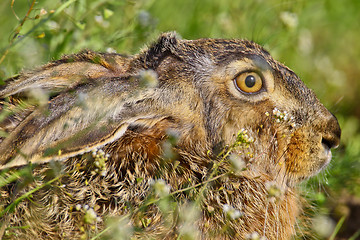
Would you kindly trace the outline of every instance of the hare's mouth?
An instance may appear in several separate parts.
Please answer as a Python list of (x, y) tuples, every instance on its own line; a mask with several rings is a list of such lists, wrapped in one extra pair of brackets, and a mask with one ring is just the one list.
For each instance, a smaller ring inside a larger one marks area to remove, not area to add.
[(326, 145), (324, 144), (322, 144), (324, 149), (323, 154), (324, 154), (324, 158), (328, 161), (326, 161), (326, 165), (331, 161), (332, 155), (330, 148)]
[(326, 144), (322, 144), (323, 151), (320, 151), (319, 155), (318, 160), (320, 164), (318, 169), (315, 171), (313, 175), (315, 175), (317, 174), (325, 168), (327, 167), (330, 162), (332, 158), (332, 154), (330, 149)]

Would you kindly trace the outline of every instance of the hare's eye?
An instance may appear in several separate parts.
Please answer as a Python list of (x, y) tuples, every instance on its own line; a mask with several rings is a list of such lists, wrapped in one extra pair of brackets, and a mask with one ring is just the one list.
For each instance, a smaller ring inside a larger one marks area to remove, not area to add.
[(234, 82), (237, 89), (243, 92), (248, 93), (256, 93), (262, 89), (263, 83), (262, 78), (258, 73), (254, 72), (243, 72), (234, 79)]

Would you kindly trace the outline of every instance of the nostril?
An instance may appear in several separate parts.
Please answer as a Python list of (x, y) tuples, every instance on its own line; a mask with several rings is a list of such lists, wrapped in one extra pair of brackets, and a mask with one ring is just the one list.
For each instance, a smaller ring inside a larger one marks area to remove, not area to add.
[(323, 144), (329, 148), (329, 149), (334, 148), (336, 148), (339, 144), (339, 138), (337, 137), (324, 137), (323, 135), (322, 140), (322, 144)]
[(329, 117), (326, 124), (323, 125), (324, 129), (323, 128), (322, 139), (322, 144), (323, 144), (329, 148), (329, 149), (338, 147), (339, 143), (340, 143), (341, 133), (341, 129), (339, 124), (335, 116), (329, 112), (327, 113), (329, 114), (328, 117)]

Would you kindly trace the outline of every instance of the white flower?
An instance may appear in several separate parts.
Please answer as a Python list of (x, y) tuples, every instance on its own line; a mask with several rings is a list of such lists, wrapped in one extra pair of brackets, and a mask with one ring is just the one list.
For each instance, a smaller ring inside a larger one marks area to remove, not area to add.
[(278, 199), (282, 196), (284, 195), (284, 189), (275, 182), (271, 181), (269, 181), (265, 183), (265, 187), (267, 191), (268, 195), (268, 200), (272, 202), (276, 201)]
[(228, 217), (233, 220), (234, 220), (244, 215), (238, 210), (227, 204), (224, 204), (223, 206), (223, 210), (227, 217)]
[(241, 158), (236, 154), (232, 153), (231, 155), (230, 153), (229, 159), (231, 163), (233, 168), (234, 168), (234, 171), (238, 172), (243, 170), (246, 166), (246, 164), (242, 158)]
[(145, 87), (149, 88), (153, 88), (157, 86), (158, 84), (158, 77), (156, 72), (152, 70), (145, 70), (147, 71), (142, 71), (140, 74), (140, 84)]
[(336, 224), (335, 223), (332, 219), (327, 216), (322, 215), (318, 215), (320, 216), (317, 216), (313, 219), (312, 226), (316, 233), (321, 236), (321, 237), (326, 238), (330, 237), (331, 233), (333, 233), (334, 229)]
[(298, 25), (298, 18), (296, 14), (295, 13), (284, 11), (286, 12), (281, 12), (280, 17), (281, 21), (285, 24), (284, 25), (290, 29), (293, 29), (297, 27)]
[(248, 235), (247, 234), (246, 240), (265, 240), (267, 239), (263, 236), (261, 236), (256, 232), (254, 232), (252, 233)]
[(93, 208), (88, 208), (90, 209), (86, 210), (84, 217), (84, 222), (89, 224), (93, 224), (95, 221), (99, 220), (99, 219), (96, 213)]
[(157, 180), (153, 183), (153, 187), (155, 192), (159, 197), (163, 197), (168, 195), (170, 192), (170, 186), (168, 184), (167, 185), (163, 179), (159, 179)]

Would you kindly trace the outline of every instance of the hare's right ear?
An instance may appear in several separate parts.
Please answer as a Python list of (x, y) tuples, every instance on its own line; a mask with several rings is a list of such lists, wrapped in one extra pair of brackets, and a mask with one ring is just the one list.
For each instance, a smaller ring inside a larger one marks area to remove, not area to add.
[(16, 94), (36, 88), (39, 89), (47, 90), (53, 93), (61, 92), (62, 90), (74, 88), (79, 85), (90, 82), (96, 79), (102, 78), (121, 77), (126, 75), (129, 68), (129, 59), (118, 54), (104, 53), (99, 53), (87, 50), (77, 54), (64, 56), (62, 59), (49, 63), (34, 71), (26, 72), (18, 76), (7, 81), (7, 85), (0, 87), (0, 98), (4, 98)]

